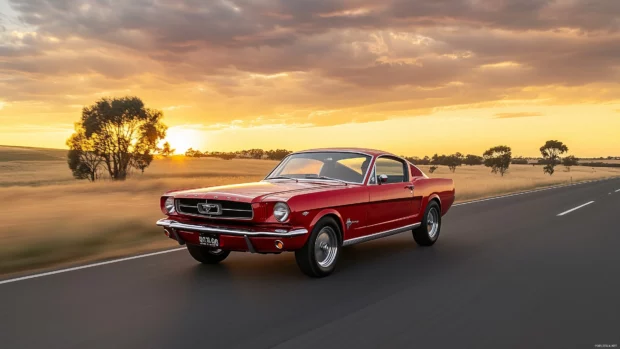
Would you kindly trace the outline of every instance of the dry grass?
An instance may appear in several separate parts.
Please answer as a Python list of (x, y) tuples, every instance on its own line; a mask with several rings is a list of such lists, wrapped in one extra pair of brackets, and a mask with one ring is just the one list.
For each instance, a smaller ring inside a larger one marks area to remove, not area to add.
[[(145, 175), (138, 174), (124, 183), (105, 182), (87, 183), (64, 178), (69, 171), (64, 162), (8, 162), (9, 166), (0, 166), (0, 196), (11, 201), (0, 212), (0, 220), (5, 228), (0, 234), (0, 274), (65, 263), (65, 262), (117, 255), (119, 250), (128, 253), (174, 245), (172, 241), (165, 238), (154, 223), (162, 215), (159, 209), (159, 198), (162, 193), (173, 188), (193, 188), (261, 180), (278, 163), (271, 161), (248, 160), (192, 159), (178, 159), (156, 160)], [(20, 179), (32, 184), (28, 186), (15, 186), (15, 182)], [(21, 170), (18, 174), (11, 171), (17, 167)]]
[[(275, 166), (277, 162), (253, 160), (182, 159), (156, 160), (145, 175), (137, 175), (123, 183), (100, 182), (94, 183), (77, 182), (72, 179), (64, 161), (8, 162), (0, 167), (0, 195), (5, 203), (0, 211), (0, 220), (5, 228), (0, 233), (0, 274), (29, 270), (42, 267), (56, 266), (72, 262), (98, 259), (175, 246), (174, 242), (165, 238), (161, 230), (154, 226), (154, 222), (163, 215), (159, 210), (159, 197), (164, 191), (175, 188), (203, 187), (260, 180)], [(620, 175), (620, 169), (599, 168), (595, 169), (575, 167), (570, 173), (562, 171), (561, 166), (553, 177), (543, 174), (541, 166), (513, 165), (506, 177), (491, 174), (487, 168), (462, 166), (453, 174), (443, 167), (437, 170), (432, 176), (453, 178), (456, 184), (458, 200), (467, 200), (556, 184), (580, 181)], [(30, 183), (30, 185), (16, 185), (20, 183)], [(428, 173), (428, 167), (421, 168)]]
[(4, 146), (0, 145), (0, 162), (13, 161), (62, 161), (66, 159), (67, 154), (67, 150), (58, 149), (36, 148), (24, 147)]
[[(144, 174), (132, 173), (132, 181), (143, 181), (149, 179), (182, 178), (189, 179), (201, 178), (205, 180), (211, 177), (225, 176), (229, 177), (252, 176), (264, 176), (268, 173), (277, 165), (277, 161), (255, 160), (224, 160), (213, 158), (189, 159), (182, 157), (175, 157), (171, 158), (155, 160)], [(73, 185), (77, 182), (73, 178), (66, 162), (67, 161), (16, 161), (0, 162), (0, 187), (17, 186), (46, 186), (58, 184), (69, 184)]]

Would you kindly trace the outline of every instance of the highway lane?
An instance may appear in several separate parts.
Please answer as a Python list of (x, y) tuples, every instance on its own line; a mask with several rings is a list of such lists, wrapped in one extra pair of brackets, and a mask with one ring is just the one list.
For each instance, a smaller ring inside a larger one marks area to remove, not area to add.
[[(457, 206), (445, 216), (440, 241), (430, 249), (417, 248), (408, 233), (345, 248), (337, 272), (325, 279), (308, 279), (298, 271), (292, 254), (262, 256), (234, 254), (220, 266), (199, 266), (183, 251), (18, 282), (0, 285), (0, 348), (312, 348), (539, 348), (591, 348), (598, 344), (620, 344), (620, 192), (620, 180), (616, 179)], [(561, 216), (557, 215), (591, 201), (595, 202)]]

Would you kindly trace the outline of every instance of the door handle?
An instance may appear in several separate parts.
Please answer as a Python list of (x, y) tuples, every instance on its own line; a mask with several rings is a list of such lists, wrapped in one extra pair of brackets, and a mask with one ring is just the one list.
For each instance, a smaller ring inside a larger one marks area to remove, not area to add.
[(408, 184), (410, 185), (406, 185), (405, 188), (406, 189), (414, 190), (414, 188), (415, 188), (413, 184)]

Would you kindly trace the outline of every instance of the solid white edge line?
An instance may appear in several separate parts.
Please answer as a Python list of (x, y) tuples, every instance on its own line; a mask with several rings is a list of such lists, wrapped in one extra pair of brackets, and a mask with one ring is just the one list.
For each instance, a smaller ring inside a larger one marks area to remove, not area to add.
[(567, 187), (598, 182), (615, 179), (618, 177), (614, 177), (612, 178), (608, 178), (596, 180), (586, 181), (571, 184), (559, 185), (537, 189), (520, 192), (515, 193), (511, 194), (497, 196), (488, 198), (480, 199), (458, 203), (451, 206), (453, 207), (465, 205), (482, 202), (499, 199), (522, 195), (534, 193), (549, 190)]
[(591, 201), (589, 202), (571, 209), (561, 213), (556, 216), (563, 216), (567, 214), (577, 210), (591, 204), (595, 202), (596, 201)]
[(620, 192), (620, 189), (616, 190), (614, 191), (616, 192)]
[(26, 276), (17, 278), (0, 281), (0, 285), (31, 279), (63, 273), (74, 271), (106, 265), (137, 259), (149, 257), (157, 255), (165, 254), (182, 250), (185, 250), (184, 246), (183, 248), (179, 248), (151, 253), (135, 256), (102, 262), (80, 266), (48, 272)]
[[(184, 250), (186, 248), (178, 248), (174, 249), (157, 252), (124, 258), (86, 265), (53, 271), (5, 280), (0, 281), (0, 285), (31, 279), (47, 276), (90, 268), (111, 264), (137, 259), (158, 255)], [(539, 189), (516, 193), (505, 195), (482, 199), (459, 203), (452, 205), (453, 207), (476, 203), (510, 197), (543, 191), (559, 188), (590, 183), (604, 181), (616, 178), (606, 178), (604, 179), (588, 181), (571, 184), (548, 187)], [(619, 188), (616, 192), (620, 191)]]

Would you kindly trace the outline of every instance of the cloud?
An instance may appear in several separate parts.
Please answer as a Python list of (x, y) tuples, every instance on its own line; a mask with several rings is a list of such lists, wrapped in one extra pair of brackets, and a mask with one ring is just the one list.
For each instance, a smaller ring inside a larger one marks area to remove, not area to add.
[(544, 115), (542, 113), (530, 112), (515, 112), (513, 113), (499, 113), (495, 114), (495, 118), (500, 119), (514, 118), (535, 117)]
[[(620, 99), (620, 18), (620, 2), (600, 0), (583, 1), (561, 0), (434, 0), (422, 1), (394, 0), (157, 0), (82, 0), (10, 0), (10, 4), (23, 28), (0, 29), (0, 88), (5, 102), (42, 101), (50, 105), (88, 104), (105, 94), (137, 94), (164, 107), (193, 105), (174, 112), (190, 122), (226, 125), (236, 118), (248, 122), (260, 117), (273, 123), (331, 125), (431, 113), (438, 108), (513, 100), (544, 99), (553, 104), (569, 101), (603, 102)], [(331, 114), (316, 114), (327, 109)]]

